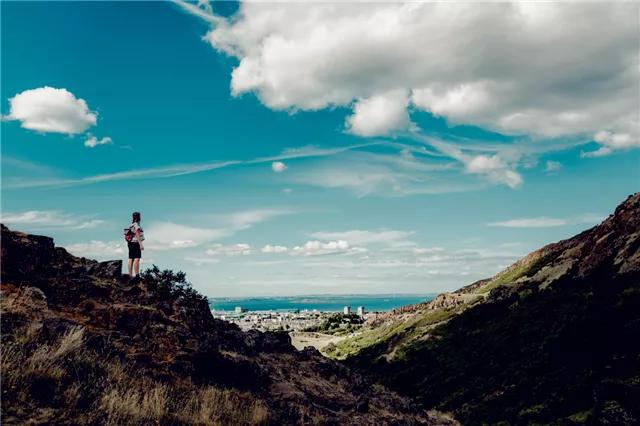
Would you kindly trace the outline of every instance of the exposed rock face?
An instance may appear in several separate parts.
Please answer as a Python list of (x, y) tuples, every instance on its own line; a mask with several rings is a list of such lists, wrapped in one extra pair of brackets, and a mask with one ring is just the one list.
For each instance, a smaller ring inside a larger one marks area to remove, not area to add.
[[(187, 381), (204, 385), (246, 391), (267, 403), (269, 423), (292, 424), (316, 421), (327, 424), (456, 424), (449, 418), (421, 410), (407, 398), (401, 397), (341, 364), (323, 357), (315, 350), (295, 351), (287, 334), (251, 332), (243, 333), (235, 326), (213, 318), (205, 299), (194, 293), (161, 293), (161, 282), (146, 278), (134, 285), (120, 275), (121, 261), (102, 262), (76, 257), (55, 246), (51, 238), (13, 232), (2, 225), (2, 331), (4, 339), (22, 339), (22, 327), (29, 326), (45, 344), (80, 326), (84, 331), (85, 345), (98, 353), (105, 353), (160, 383), (178, 384)], [(28, 398), (12, 394), (13, 388), (4, 386), (2, 398), (2, 418), (10, 423), (86, 423), (85, 412), (96, 408), (91, 406), (62, 414), (59, 406), (47, 407), (46, 420), (38, 420), (36, 410), (43, 405), (36, 391), (31, 391)]]
[(359, 352), (346, 361), (368, 372), (374, 372), (384, 383), (406, 395), (413, 396), (425, 406), (453, 412), (465, 424), (499, 423), (606, 424), (632, 424), (640, 420), (640, 192), (628, 198), (601, 224), (567, 240), (548, 245), (530, 254), (491, 279), (479, 281), (453, 293), (442, 295), (430, 302), (404, 308), (387, 316), (368, 331), (374, 336), (384, 336), (377, 340), (362, 336), (342, 343), (346, 349), (365, 341)]

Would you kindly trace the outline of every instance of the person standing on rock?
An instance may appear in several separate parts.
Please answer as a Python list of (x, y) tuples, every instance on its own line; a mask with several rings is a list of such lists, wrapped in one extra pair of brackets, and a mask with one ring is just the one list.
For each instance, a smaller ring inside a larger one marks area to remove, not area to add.
[(125, 240), (127, 241), (129, 257), (128, 264), (128, 272), (130, 277), (138, 277), (140, 268), (139, 264), (141, 257), (141, 251), (144, 250), (144, 236), (142, 227), (140, 226), (141, 216), (140, 212), (134, 212), (132, 215), (132, 224), (127, 228), (125, 228)]

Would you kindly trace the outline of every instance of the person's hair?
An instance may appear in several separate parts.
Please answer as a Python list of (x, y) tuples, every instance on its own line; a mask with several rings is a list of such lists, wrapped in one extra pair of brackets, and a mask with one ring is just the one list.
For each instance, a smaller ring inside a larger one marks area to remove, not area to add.
[(139, 212), (133, 212), (132, 217), (132, 221), (135, 222), (140, 222), (141, 218), (141, 213)]

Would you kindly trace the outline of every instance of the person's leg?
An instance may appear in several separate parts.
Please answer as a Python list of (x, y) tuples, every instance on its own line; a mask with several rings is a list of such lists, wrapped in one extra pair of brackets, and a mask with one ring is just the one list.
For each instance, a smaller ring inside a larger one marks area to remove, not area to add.
[(140, 265), (139, 267), (140, 259), (141, 258), (138, 258), (134, 259), (134, 266), (135, 276), (137, 277), (139, 275)]
[(132, 276), (133, 268), (134, 259), (129, 259), (128, 262), (128, 273), (130, 277)]

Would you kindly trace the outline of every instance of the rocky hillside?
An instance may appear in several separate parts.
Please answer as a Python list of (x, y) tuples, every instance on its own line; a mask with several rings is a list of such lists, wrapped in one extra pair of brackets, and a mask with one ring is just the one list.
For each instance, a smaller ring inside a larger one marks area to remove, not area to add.
[(153, 269), (145, 273), (141, 281), (133, 284), (121, 274), (121, 261), (99, 262), (73, 256), (55, 245), (51, 238), (14, 232), (2, 226), (1, 324), (2, 330), (2, 424), (387, 424), (456, 424), (448, 416), (421, 410), (406, 397), (401, 397), (340, 363), (327, 359), (311, 348), (298, 353), (292, 346), (286, 334), (252, 332), (244, 333), (234, 326), (212, 318), (206, 300), (190, 288), (183, 274)]
[(357, 336), (326, 348), (327, 354), (375, 375), (387, 385), (405, 395), (412, 396), (424, 406), (450, 411), (464, 424), (498, 423), (503, 424), (633, 424), (640, 421), (640, 192), (628, 198), (601, 224), (572, 238), (546, 246), (532, 253), (492, 278), (474, 283), (453, 293), (443, 294), (430, 302), (403, 308), (378, 318)]

